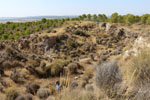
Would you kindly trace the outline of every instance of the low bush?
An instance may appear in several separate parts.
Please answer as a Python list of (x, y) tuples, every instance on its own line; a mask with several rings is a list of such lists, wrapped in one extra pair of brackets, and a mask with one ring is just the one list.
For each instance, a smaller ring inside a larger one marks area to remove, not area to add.
[(67, 45), (68, 45), (75, 48), (76, 46), (76, 42), (74, 40), (70, 39), (67, 40)]
[(52, 76), (59, 76), (61, 72), (62, 74), (63, 72), (63, 70), (65, 69), (63, 69), (66, 64), (67, 66), (68, 62), (69, 61), (59, 59), (58, 60), (54, 60), (47, 68), (50, 68), (51, 69), (50, 74)]
[(115, 85), (118, 83), (120, 83), (122, 79), (122, 77), (120, 73), (120, 70), (117, 64), (117, 61), (113, 60), (108, 62), (107, 62), (97, 66), (96, 70), (95, 81), (97, 87), (100, 87), (98, 88), (109, 96), (113, 96), (111, 95), (115, 94), (116, 91), (113, 90)]
[(26, 89), (27, 93), (31, 93), (31, 94), (35, 95), (40, 87), (38, 84), (34, 83), (30, 84), (28, 84), (26, 85)]
[(37, 96), (41, 99), (47, 98), (50, 94), (50, 90), (47, 88), (40, 88), (37, 92)]
[(31, 94), (21, 94), (23, 95), (19, 95), (16, 100), (33, 100), (33, 95)]
[(72, 74), (76, 74), (78, 69), (80, 68), (80, 65), (77, 63), (71, 63), (67, 66), (68, 68), (70, 73)]
[(89, 35), (82, 31), (78, 30), (73, 33), (73, 34), (82, 36), (89, 37)]
[(19, 92), (14, 88), (9, 88), (6, 93), (6, 100), (17, 100), (15, 99), (19, 96)]

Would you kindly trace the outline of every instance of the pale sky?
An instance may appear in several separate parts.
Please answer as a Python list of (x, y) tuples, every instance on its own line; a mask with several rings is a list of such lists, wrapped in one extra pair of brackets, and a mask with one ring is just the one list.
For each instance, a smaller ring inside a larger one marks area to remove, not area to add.
[(0, 0), (0, 17), (19, 17), (36, 16), (55, 15), (79, 15), (84, 13), (86, 14), (90, 13), (91, 14), (97, 13), (95, 14), (104, 13), (108, 15), (112, 14), (113, 12), (117, 12), (120, 14), (125, 14), (129, 13), (136, 14), (140, 15), (146, 13), (150, 13), (150, 0)]

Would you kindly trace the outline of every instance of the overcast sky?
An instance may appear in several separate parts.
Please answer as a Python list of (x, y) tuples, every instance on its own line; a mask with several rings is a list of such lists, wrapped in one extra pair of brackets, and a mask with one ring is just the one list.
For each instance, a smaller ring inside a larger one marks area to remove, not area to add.
[(150, 0), (0, 0), (0, 17), (17, 17), (36, 16), (55, 15), (79, 15), (84, 13), (88, 14), (89, 13), (93, 14), (96, 13), (96, 14), (100, 13), (104, 13), (108, 15), (112, 14), (113, 12), (117, 12), (120, 14), (125, 14), (129, 13), (136, 14), (140, 15), (146, 13), (150, 13)]

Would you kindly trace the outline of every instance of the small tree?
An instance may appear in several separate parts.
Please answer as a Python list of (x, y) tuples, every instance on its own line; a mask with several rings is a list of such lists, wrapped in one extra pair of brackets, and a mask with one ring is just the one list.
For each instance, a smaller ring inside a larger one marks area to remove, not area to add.
[(141, 23), (146, 24), (146, 20), (148, 19), (149, 15), (150, 14), (145, 14), (141, 16)]
[(96, 21), (97, 19), (97, 15), (95, 13), (93, 16), (93, 21)]
[(91, 18), (91, 14), (88, 14), (87, 17), (87, 18), (90, 22)]
[(128, 24), (132, 24), (135, 23), (135, 16), (131, 14), (128, 14), (126, 18), (126, 22), (124, 23)]
[(84, 20), (84, 17), (83, 16), (79, 16), (79, 20)]
[(149, 16), (146, 21), (146, 24), (149, 25), (150, 25), (150, 16)]
[(97, 19), (100, 21), (105, 22), (106, 22), (108, 18), (107, 17), (105, 14), (99, 14)]
[(70, 21), (70, 18), (69, 17), (64, 20), (69, 21)]
[(124, 16), (119, 15), (118, 18), (118, 23), (124, 23), (125, 21), (124, 20)]
[(135, 17), (135, 22), (140, 22), (140, 18), (137, 14)]
[(118, 21), (118, 13), (113, 13), (110, 18), (110, 22), (115, 23), (119, 22)]
[(82, 16), (84, 19), (84, 21), (87, 17), (86, 13), (85, 15), (84, 13)]
[(44, 23), (46, 23), (47, 19), (46, 18), (42, 18), (41, 22), (42, 21)]

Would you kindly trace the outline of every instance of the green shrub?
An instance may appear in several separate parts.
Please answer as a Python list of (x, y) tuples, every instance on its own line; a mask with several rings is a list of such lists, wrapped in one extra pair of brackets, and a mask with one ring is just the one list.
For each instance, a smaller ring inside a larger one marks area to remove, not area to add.
[(27, 35), (31, 34), (31, 32), (28, 28), (25, 32), (26, 36)]
[(47, 33), (51, 33), (51, 30), (47, 30)]
[(13, 35), (11, 33), (8, 37), (9, 41), (10, 40), (14, 39)]
[(67, 41), (67, 45), (71, 46), (72, 47), (76, 47), (76, 43), (71, 39), (68, 39)]
[(1, 38), (1, 40), (6, 40), (8, 38), (8, 34), (4, 33)]
[(44, 23), (46, 23), (47, 19), (46, 18), (42, 18), (41, 22), (42, 21)]

